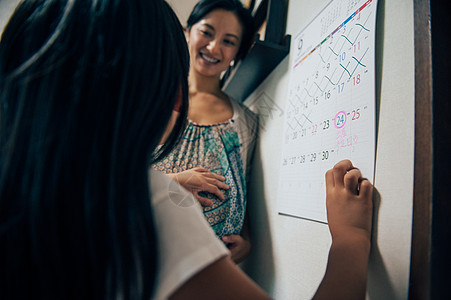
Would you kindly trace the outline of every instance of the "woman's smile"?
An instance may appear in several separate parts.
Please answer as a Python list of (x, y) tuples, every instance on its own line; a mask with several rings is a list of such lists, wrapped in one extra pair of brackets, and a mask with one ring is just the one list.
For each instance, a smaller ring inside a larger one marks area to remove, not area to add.
[(216, 64), (220, 62), (220, 60), (218, 59), (216, 59), (203, 53), (199, 53), (199, 56), (203, 59), (209, 63), (214, 64)]

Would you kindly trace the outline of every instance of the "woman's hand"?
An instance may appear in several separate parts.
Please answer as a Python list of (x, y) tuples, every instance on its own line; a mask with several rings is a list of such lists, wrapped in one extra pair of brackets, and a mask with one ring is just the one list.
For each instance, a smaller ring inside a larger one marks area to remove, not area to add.
[(331, 234), (333, 239), (356, 237), (362, 237), (370, 242), (372, 219), (372, 186), (370, 182), (363, 178), (359, 169), (355, 168), (349, 160), (343, 160), (335, 165), (333, 169), (329, 170), (326, 174), (327, 212), (328, 222)]
[(239, 235), (231, 235), (227, 236), (223, 236), (221, 241), (228, 243), (228, 247), (231, 253), (231, 257), (233, 261), (237, 264), (241, 262), (249, 255), (251, 247), (251, 243), (250, 242)]
[(226, 180), (223, 176), (215, 174), (206, 169), (201, 167), (196, 168), (191, 169), (178, 173), (173, 173), (168, 175), (193, 194), (203, 206), (210, 206), (213, 204), (213, 200), (203, 197), (198, 194), (200, 192), (208, 192), (213, 194), (217, 196), (220, 200), (226, 199), (220, 189), (229, 189), (229, 186), (221, 181)]

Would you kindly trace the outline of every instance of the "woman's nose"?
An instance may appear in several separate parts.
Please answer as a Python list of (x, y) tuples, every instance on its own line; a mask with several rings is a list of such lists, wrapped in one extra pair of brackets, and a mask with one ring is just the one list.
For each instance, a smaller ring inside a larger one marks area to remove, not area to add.
[(212, 42), (211, 40), (207, 46), (207, 48), (210, 52), (211, 53), (215, 53), (219, 52), (220, 48), (219, 50), (219, 45), (218, 41), (214, 40), (212, 40)]

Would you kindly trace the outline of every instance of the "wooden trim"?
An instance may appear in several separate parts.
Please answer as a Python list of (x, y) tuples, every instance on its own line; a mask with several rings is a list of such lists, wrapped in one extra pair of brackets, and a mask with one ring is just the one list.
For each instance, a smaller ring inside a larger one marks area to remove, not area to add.
[(248, 10), (252, 12), (255, 6), (255, 0), (245, 0), (247, 1), (243, 1), (243, 6), (248, 9)]
[(258, 7), (254, 15), (254, 18), (257, 28), (260, 28), (266, 20), (267, 19), (268, 11), (268, 4), (269, 0), (263, 0)]
[(415, 54), (415, 148), (414, 171), (414, 188), (413, 211), (411, 262), (410, 277), (409, 299), (414, 300), (420, 299), (425, 300), (430, 299), (431, 289), (430, 275), (431, 271), (431, 259), (430, 255), (431, 241), (433, 178), (433, 144), (432, 131), (433, 113), (432, 63), (431, 40), (430, 13), (430, 0), (414, 0), (414, 32)]

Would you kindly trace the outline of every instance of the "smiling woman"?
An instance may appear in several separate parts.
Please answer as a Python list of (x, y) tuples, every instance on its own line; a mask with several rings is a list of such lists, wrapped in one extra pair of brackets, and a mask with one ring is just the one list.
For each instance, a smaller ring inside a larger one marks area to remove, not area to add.
[(210, 13), (187, 30), (186, 34), (191, 56), (191, 63), (194, 69), (199, 76), (210, 77), (215, 77), (227, 69), (236, 57), (238, 53), (242, 35), (242, 27), (240, 22), (236, 15), (226, 10), (218, 9)]
[(221, 82), (222, 74), (232, 65), (245, 56), (254, 40), (254, 24), (250, 12), (237, 0), (202, 0), (194, 8), (188, 19), (185, 33), (190, 54), (189, 94), (190, 104), (188, 114), (188, 125), (178, 146), (163, 160), (153, 166), (158, 170), (163, 171), (193, 193), (203, 206), (204, 215), (216, 233), (230, 249), (235, 262), (241, 262), (250, 252), (250, 244), (245, 221), (247, 201), (247, 183), (249, 179), (249, 167), (257, 137), (257, 118), (255, 114), (223, 92)]

